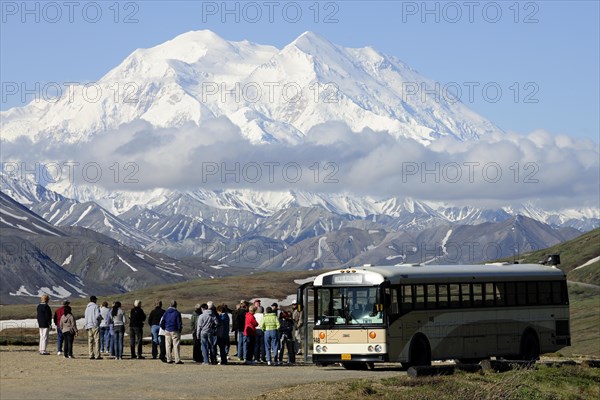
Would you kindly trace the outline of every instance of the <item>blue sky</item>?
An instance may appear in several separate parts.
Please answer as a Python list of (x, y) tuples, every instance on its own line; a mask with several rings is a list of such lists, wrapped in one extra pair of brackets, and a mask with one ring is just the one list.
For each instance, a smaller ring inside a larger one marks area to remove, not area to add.
[[(49, 82), (95, 81), (119, 63), (136, 48), (151, 47), (189, 30), (209, 29), (229, 40), (247, 40), (282, 47), (307, 30), (315, 31), (335, 43), (348, 47), (371, 46), (387, 54), (396, 56), (425, 76), (446, 84), (453, 82), (465, 89), (461, 101), (505, 130), (527, 133), (536, 129), (599, 142), (600, 122), (600, 34), (599, 30), (600, 12), (598, 1), (483, 2), (359, 1), (228, 2), (226, 12), (221, 1), (138, 1), (76, 2), (71, 10), (61, 2), (27, 2), (24, 10), (22, 1), (1, 1), (0, 81), (23, 83), (28, 87)], [(7, 96), (3, 92), (1, 110), (23, 105), (20, 96)], [(486, 84), (502, 89), (501, 97), (480, 90)], [(472, 100), (467, 97), (469, 82), (478, 82)]]

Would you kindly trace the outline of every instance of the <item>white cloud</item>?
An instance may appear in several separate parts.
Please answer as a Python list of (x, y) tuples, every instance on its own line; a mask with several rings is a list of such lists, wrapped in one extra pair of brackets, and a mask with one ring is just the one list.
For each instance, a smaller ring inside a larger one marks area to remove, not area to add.
[[(176, 189), (204, 188), (208, 189), (241, 188), (260, 190), (277, 190), (294, 189), (318, 192), (346, 192), (383, 198), (395, 196), (473, 205), (483, 204), (500, 206), (532, 201), (554, 207), (598, 206), (599, 169), (599, 144), (564, 136), (554, 136), (544, 131), (536, 131), (524, 136), (510, 131), (504, 135), (483, 136), (480, 140), (464, 142), (442, 137), (427, 147), (411, 139), (396, 139), (385, 132), (364, 131), (352, 132), (341, 122), (332, 122), (317, 126), (309, 131), (303, 144), (292, 146), (277, 144), (252, 145), (226, 117), (207, 121), (200, 127), (190, 124), (177, 128), (158, 129), (141, 120), (94, 137), (90, 142), (51, 148), (23, 140), (13, 143), (3, 143), (3, 161), (20, 160), (28, 163), (77, 161), (83, 165), (92, 161), (101, 165), (103, 178), (94, 183), (113, 190), (145, 190), (158, 187)], [(75, 174), (75, 183), (82, 184), (82, 176)], [(138, 182), (126, 181), (127, 176)]]

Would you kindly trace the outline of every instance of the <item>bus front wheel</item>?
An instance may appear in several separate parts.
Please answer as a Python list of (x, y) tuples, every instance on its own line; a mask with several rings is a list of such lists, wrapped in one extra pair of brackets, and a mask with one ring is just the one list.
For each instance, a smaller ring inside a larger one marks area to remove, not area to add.
[(527, 330), (524, 334), (521, 341), (521, 346), (520, 359), (528, 361), (534, 361), (539, 359), (540, 351), (540, 347), (538, 338), (535, 332), (531, 330)]
[(410, 350), (410, 362), (407, 366), (431, 366), (431, 352), (428, 340), (424, 336), (420, 335), (414, 337), (411, 343)]

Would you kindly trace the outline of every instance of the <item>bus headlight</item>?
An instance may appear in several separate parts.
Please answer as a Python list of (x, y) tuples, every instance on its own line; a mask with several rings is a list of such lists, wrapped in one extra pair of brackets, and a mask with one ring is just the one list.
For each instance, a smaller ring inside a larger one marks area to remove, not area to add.
[(315, 348), (315, 349), (317, 353), (321, 353), (321, 346), (319, 345), (318, 344)]
[(327, 350), (327, 346), (323, 346), (322, 349), (323, 352), (327, 352), (328, 348)]
[(368, 351), (371, 352), (373, 352), (374, 351), (374, 347), (371, 345), (368, 346)]
[(380, 345), (376, 345), (375, 347), (375, 351), (378, 352), (378, 353), (382, 351), (382, 347)]

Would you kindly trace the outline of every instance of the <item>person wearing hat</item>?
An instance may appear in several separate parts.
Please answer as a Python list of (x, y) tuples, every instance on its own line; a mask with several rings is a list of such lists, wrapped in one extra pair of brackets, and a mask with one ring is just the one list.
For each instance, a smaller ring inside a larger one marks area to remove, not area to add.
[(89, 359), (102, 359), (99, 349), (99, 327), (102, 317), (100, 311), (100, 309), (96, 303), (97, 301), (97, 297), (93, 295), (89, 297), (91, 301), (87, 304), (84, 316), (85, 322), (84, 328), (85, 328), (88, 334), (88, 343)]
[(63, 337), (62, 330), (60, 324), (61, 319), (64, 314), (65, 306), (69, 306), (70, 302), (69, 300), (64, 300), (63, 305), (56, 310), (53, 316), (53, 320), (56, 326), (57, 334), (57, 355), (61, 355), (63, 350)]

